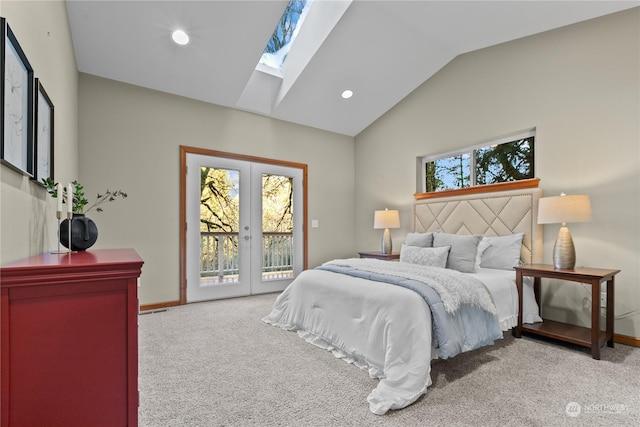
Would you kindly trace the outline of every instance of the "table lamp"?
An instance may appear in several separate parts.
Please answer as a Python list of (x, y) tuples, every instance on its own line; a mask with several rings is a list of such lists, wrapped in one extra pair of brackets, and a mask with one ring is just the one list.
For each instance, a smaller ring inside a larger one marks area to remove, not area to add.
[(381, 245), (381, 250), (382, 254), (392, 254), (392, 242), (389, 230), (391, 228), (398, 228), (400, 227), (398, 210), (390, 210), (386, 209), (384, 210), (377, 210), (374, 214), (374, 229), (384, 229), (384, 232)]
[(549, 224), (558, 223), (562, 224), (555, 243), (553, 251), (553, 260), (554, 268), (559, 269), (574, 269), (576, 260), (575, 247), (570, 233), (566, 224), (574, 222), (586, 222), (591, 220), (591, 210), (589, 197), (586, 195), (566, 195), (563, 193), (559, 196), (547, 197), (539, 199), (538, 216), (538, 224)]

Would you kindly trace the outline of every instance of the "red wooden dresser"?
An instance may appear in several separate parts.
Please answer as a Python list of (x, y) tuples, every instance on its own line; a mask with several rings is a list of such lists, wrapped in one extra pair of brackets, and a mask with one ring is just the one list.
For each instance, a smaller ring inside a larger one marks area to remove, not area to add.
[(140, 275), (143, 261), (133, 249), (111, 249), (62, 254), (44, 254), (0, 267), (1, 299), (0, 311), (1, 323), (0, 349), (1, 353), (1, 426), (24, 426), (138, 426), (138, 345), (137, 322), (138, 311), (137, 280)]

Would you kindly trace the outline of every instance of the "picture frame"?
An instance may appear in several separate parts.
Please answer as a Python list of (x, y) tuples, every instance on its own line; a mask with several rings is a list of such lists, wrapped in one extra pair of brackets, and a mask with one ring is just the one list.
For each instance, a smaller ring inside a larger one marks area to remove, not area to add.
[(34, 145), (35, 149), (34, 172), (33, 177), (39, 184), (44, 185), (43, 180), (47, 178), (54, 179), (54, 106), (43, 85), (40, 79), (36, 78), (35, 83), (36, 92), (35, 99), (35, 118)]
[(25, 175), (33, 176), (34, 153), (33, 148), (34, 90), (34, 72), (15, 35), (8, 24), (5, 18), (0, 18), (1, 35), (0, 70), (0, 97), (3, 104), (3, 112), (0, 116), (1, 123), (0, 142), (0, 162)]

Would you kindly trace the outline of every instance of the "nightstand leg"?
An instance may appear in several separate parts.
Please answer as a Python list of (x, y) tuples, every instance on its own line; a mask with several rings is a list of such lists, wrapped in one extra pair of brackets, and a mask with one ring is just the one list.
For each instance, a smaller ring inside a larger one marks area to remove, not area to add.
[(600, 280), (595, 280), (591, 283), (592, 293), (592, 311), (591, 334), (591, 346), (593, 359), (600, 359)]
[(513, 331), (513, 335), (517, 338), (521, 338), (522, 325), (523, 319), (523, 275), (521, 271), (516, 271), (516, 284), (518, 295), (518, 309), (517, 324)]
[(607, 296), (606, 319), (606, 331), (608, 339), (607, 346), (613, 348), (614, 346), (614, 313), (615, 309), (614, 302), (614, 276), (611, 279), (607, 281)]

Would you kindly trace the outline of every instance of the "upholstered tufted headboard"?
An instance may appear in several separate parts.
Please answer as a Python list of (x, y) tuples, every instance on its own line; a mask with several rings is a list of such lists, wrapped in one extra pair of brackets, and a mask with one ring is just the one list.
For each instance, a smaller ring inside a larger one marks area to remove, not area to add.
[(521, 250), (521, 260), (526, 263), (542, 263), (542, 226), (537, 224), (538, 201), (543, 192), (539, 187), (522, 189), (463, 195), (458, 196), (454, 195), (417, 200), (414, 203), (414, 232), (432, 232), (436, 231), (445, 233), (501, 236), (524, 232), (523, 242)]

